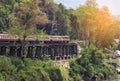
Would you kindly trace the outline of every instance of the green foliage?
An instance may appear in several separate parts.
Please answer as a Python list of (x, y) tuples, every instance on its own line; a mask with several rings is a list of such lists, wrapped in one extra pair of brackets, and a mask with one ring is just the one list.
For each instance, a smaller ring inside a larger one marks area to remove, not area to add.
[[(96, 5), (95, 0), (88, 0), (88, 2), (84, 5), (80, 6), (77, 10), (74, 11), (71, 17), (73, 28), (74, 29), (73, 32), (76, 33), (76, 37), (85, 41), (86, 41), (86, 44), (87, 42), (89, 46), (89, 43), (94, 43), (97, 47), (102, 48), (111, 48), (109, 47), (113, 45), (113, 43), (114, 39), (117, 33), (115, 32), (119, 32), (116, 30), (118, 30), (118, 26), (116, 24), (117, 21), (112, 18), (107, 7), (102, 7), (100, 10)], [(107, 31), (108, 30), (110, 31)]]
[(10, 14), (11, 14), (10, 10), (5, 8), (6, 7), (0, 7), (0, 32), (2, 32), (8, 29), (11, 25), (11, 18), (12, 18)]
[(0, 81), (5, 81), (4, 78), (0, 72)]
[(49, 75), (51, 80), (54, 81), (63, 81), (62, 75), (61, 74), (60, 69), (56, 68), (50, 68), (48, 69), (47, 70), (47, 71)]
[(23, 3), (27, 2), (31, 2), (33, 0), (16, 0)]
[(58, 67), (54, 66), (53, 63), (48, 62), (48, 63), (44, 65), (45, 71), (48, 73), (51, 80), (52, 81), (64, 81), (63, 78), (61, 71)]
[(26, 27), (26, 29), (30, 29), (34, 31), (35, 30), (35, 26), (38, 24), (45, 24), (49, 21), (48, 20), (45, 13), (41, 11), (39, 7), (38, 6), (39, 2), (35, 1), (37, 0), (32, 0), (31, 2), (27, 3), (21, 3), (23, 4), (19, 3), (16, 7), (15, 9), (14, 16), (13, 25), (18, 25)]
[(46, 73), (43, 67), (43, 63), (39, 60), (23, 59), (24, 60), (17, 58), (12, 57), (10, 58), (1, 56), (0, 59), (0, 73), (1, 71), (0, 77), (1, 81), (51, 81), (47, 73), (47, 71)]
[(57, 33), (61, 35), (70, 35), (71, 29), (71, 28), (70, 13), (68, 9), (66, 9), (62, 4), (56, 5), (58, 4), (55, 4), (53, 0), (47, 1), (49, 0), (42, 0), (41, 3), (40, 9), (41, 8), (44, 13), (45, 11), (48, 17), (49, 21), (52, 21), (48, 23), (52, 24), (51, 25), (52, 29), (51, 33), (55, 33), (53, 32), (52, 32), (54, 28), (57, 28), (58, 32)]
[[(60, 67), (54, 66), (53, 62), (51, 61), (43, 61), (36, 59), (32, 60), (32, 59), (25, 58), (19, 59), (21, 58), (11, 57), (0, 56), (0, 81), (73, 81), (72, 77), (71, 79), (69, 75), (68, 69), (67, 69), (64, 67)], [(80, 79), (81, 79), (80, 75), (79, 78)]]
[(12, 12), (14, 11), (15, 5), (14, 7), (15, 3), (15, 0), (0, 0), (0, 32), (6, 31), (12, 24), (11, 21), (12, 23)]
[(11, 14), (14, 9), (14, 6), (16, 2), (15, 0), (0, 0), (0, 3), (3, 3), (0, 5), (3, 5), (1, 6), (7, 9), (8, 9), (9, 12), (10, 10)]
[(78, 74), (82, 74), (84, 72), (81, 72), (85, 70), (75, 62), (72, 61), (70, 64), (70, 68), (69, 71), (70, 75), (74, 80), (75, 81), (82, 80), (81, 77), (82, 76)]
[[(31, 29), (32, 31), (36, 30), (36, 25), (41, 24), (39, 25), (45, 26), (49, 24), (47, 23), (51, 24), (47, 27), (54, 29), (55, 27), (59, 31), (58, 34), (63, 35), (70, 35), (75, 38), (80, 38), (84, 40), (88, 40), (93, 42), (100, 47), (107, 47), (107, 46), (112, 44), (114, 36), (117, 36), (119, 32), (117, 26), (118, 28), (117, 21), (113, 22), (113, 18), (112, 20), (110, 14), (106, 7), (104, 7), (101, 9), (98, 8), (96, 3), (95, 0), (88, 0), (86, 4), (86, 5), (81, 6), (76, 10), (70, 9), (66, 9), (62, 4), (56, 5), (53, 0), (0, 0), (0, 31), (3, 32), (11, 27), (18, 26), (26, 27), (27, 29)], [(108, 31), (105, 31), (109, 29), (110, 29), (108, 33)], [(110, 34), (109, 33), (109, 32), (114, 32)], [(101, 35), (101, 31), (103, 31), (102, 33)], [(102, 20), (104, 21), (99, 21)], [(48, 31), (50, 31), (49, 29)], [(117, 35), (115, 35), (116, 33)], [(104, 29), (106, 30), (103, 30)]]
[(13, 26), (15, 27), (10, 27), (9, 30), (6, 31), (10, 34), (19, 36), (22, 40), (24, 35), (28, 35), (32, 32), (28, 30), (25, 30), (25, 27), (17, 26)]
[(57, 27), (58, 25), (58, 29), (60, 32), (60, 34), (65, 35), (70, 35), (71, 29), (71, 23), (68, 10), (66, 9), (65, 8), (62, 4), (59, 4), (58, 6), (59, 8), (59, 12), (58, 10), (56, 17), (57, 15), (57, 25), (58, 23)]
[(69, 75), (69, 71), (68, 68), (61, 66), (58, 68), (60, 69), (63, 80), (64, 81), (73, 81), (73, 77), (72, 79)]
[(106, 63), (104, 63), (104, 59), (106, 58), (105, 54), (100, 50), (95, 47), (96, 46), (91, 45), (90, 48), (86, 48), (81, 52), (82, 56), (82, 57), (77, 59), (75, 62), (71, 62), (70, 64), (70, 68), (69, 72), (70, 70), (70, 74), (74, 79), (75, 80), (76, 80), (78, 75), (82, 77), (82, 78), (87, 77), (91, 78), (97, 75), (98, 77), (103, 78), (109, 78), (107, 77), (114, 75), (112, 74), (116, 74), (116, 72), (115, 68), (110, 65), (109, 65)]

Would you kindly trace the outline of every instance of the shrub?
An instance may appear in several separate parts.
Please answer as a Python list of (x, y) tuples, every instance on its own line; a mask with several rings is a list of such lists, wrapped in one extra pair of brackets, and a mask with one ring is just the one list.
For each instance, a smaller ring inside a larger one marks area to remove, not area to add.
[(82, 50), (81, 55), (82, 55), (80, 59), (79, 57), (75, 62), (73, 60), (70, 64), (70, 70), (69, 70), (70, 72), (71, 78), (72, 76), (75, 81), (77, 77), (74, 76), (78, 76), (78, 75), (82, 77), (86, 77), (91, 78), (97, 75), (98, 77), (103, 78), (106, 76), (110, 76), (111, 75), (116, 74), (116, 72), (115, 68), (112, 67), (112, 66), (105, 63), (104, 64), (104, 59), (106, 58), (105, 54), (102, 52), (103, 51), (96, 48), (96, 47), (92, 45), (92, 46), (89, 47), (91, 48), (86, 48)]

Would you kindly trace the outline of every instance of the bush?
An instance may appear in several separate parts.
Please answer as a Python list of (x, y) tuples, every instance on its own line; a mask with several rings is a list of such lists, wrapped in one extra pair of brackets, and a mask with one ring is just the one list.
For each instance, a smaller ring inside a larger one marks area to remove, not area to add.
[(81, 53), (82, 57), (77, 59), (75, 62), (73, 60), (70, 64), (70, 71), (69, 69), (71, 77), (73, 77), (75, 81), (77, 78), (76, 76), (81, 76), (82, 78), (87, 77), (91, 79), (93, 77), (97, 75), (97, 76), (101, 78), (105, 78), (114, 74), (116, 74), (116, 72), (115, 68), (110, 65), (109, 65), (105, 63), (104, 64), (104, 59), (106, 58), (105, 54), (100, 50), (98, 49), (94, 46), (90, 46), (90, 48), (87, 48), (83, 49)]
[[(55, 81), (63, 81), (63, 80), (60, 69), (56, 67), (52, 66), (49, 65), (53, 63), (49, 62), (43, 62), (39, 60), (34, 60), (26, 58), (22, 59), (13, 57), (9, 57), (1, 56), (0, 59), (0, 81), (52, 81), (50, 80)], [(47, 66), (47, 70), (45, 69)]]
[(49, 76), (52, 81), (63, 81), (62, 73), (61, 72), (59, 68), (54, 66), (52, 63), (46, 62), (46, 64), (44, 66), (45, 71), (47, 72)]

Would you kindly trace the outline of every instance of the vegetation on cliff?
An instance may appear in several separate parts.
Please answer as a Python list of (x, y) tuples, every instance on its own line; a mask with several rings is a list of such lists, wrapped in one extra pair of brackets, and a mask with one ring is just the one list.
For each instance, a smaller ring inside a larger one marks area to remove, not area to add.
[(69, 76), (68, 69), (65, 69), (67, 68), (60, 66), (62, 67), (55, 66), (52, 61), (47, 61), (47, 62), (36, 59), (23, 58), (22, 59), (20, 58), (10, 57), (0, 56), (0, 81), (72, 81), (72, 80)]
[(111, 78), (113, 76), (117, 74), (116, 69), (112, 66), (108, 64), (104, 61), (106, 58), (105, 54), (101, 51), (103, 50), (100, 50), (94, 46), (93, 45), (89, 47), (91, 48), (86, 48), (82, 50), (81, 54), (82, 54), (81, 58), (76, 59), (76, 60), (71, 62), (70, 65), (70, 74), (73, 79), (74, 77), (74, 81), (82, 80), (81, 79), (81, 78), (85, 80), (86, 81), (92, 80), (90, 81), (92, 81), (96, 79), (100, 80), (101, 79)]
[[(108, 8), (104, 6), (100, 9), (95, 1), (96, 0), (87, 0), (86, 4), (81, 6), (75, 10), (71, 9), (67, 9), (61, 4), (57, 4), (52, 0), (0, 0), (0, 32), (3, 33), (10, 33), (20, 35), (24, 38), (24, 40), (27, 35), (40, 34), (38, 30), (41, 30), (42, 34), (57, 35), (68, 35), (73, 39), (81, 40), (83, 42), (79, 42), (82, 47), (83, 47), (83, 51), (81, 53), (81, 58), (79, 58), (74, 61), (70, 62), (70, 66), (69, 70), (63, 67), (60, 67), (54, 66), (52, 62), (41, 61), (37, 59), (20, 58), (8, 57), (0, 56), (0, 81), (79, 81), (83, 79), (87, 81), (88, 79), (92, 79), (96, 77), (102, 78), (106, 78), (111, 76), (116, 73), (116, 72), (115, 68), (111, 66), (104, 62), (104, 59), (106, 59), (106, 56), (104, 52), (106, 48), (110, 50), (113, 49), (114, 43), (113, 45), (114, 39), (119, 39), (120, 33), (120, 20), (115, 19), (110, 13)], [(92, 43), (95, 46), (91, 46)]]

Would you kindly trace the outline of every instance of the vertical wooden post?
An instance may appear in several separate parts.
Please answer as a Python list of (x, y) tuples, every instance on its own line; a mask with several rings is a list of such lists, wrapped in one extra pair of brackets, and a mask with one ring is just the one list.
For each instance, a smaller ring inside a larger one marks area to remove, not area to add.
[(39, 52), (38, 50), (39, 54), (38, 52), (38, 58), (41, 58), (42, 52), (42, 47), (40, 45), (38, 48)]
[(1, 46), (1, 55), (5, 55), (3, 54), (4, 46)]
[(1, 48), (1, 55), (6, 55), (6, 48), (7, 47), (3, 46)]
[(13, 53), (13, 56), (15, 56), (16, 52), (16, 48), (17, 47), (13, 46), (13, 51), (12, 49)]
[(67, 58), (70, 58), (69, 49), (69, 45), (67, 45)]
[(76, 57), (78, 53), (77, 49), (77, 45), (74, 45), (75, 53)]
[(43, 53), (43, 46), (41, 46), (41, 51), (40, 49), (41, 56), (40, 54), (40, 58), (41, 60), (44, 54)]
[(7, 48), (8, 47), (4, 46), (3, 54), (6, 55), (7, 55)]
[(11, 56), (12, 55), (11, 50), (12, 50), (10, 45), (9, 50), (10, 48), (9, 56)]
[(70, 57), (72, 57), (72, 53), (71, 44), (69, 46), (69, 53)]
[(27, 58), (33, 58), (33, 49), (34, 47), (33, 46), (29, 46), (28, 49)]
[(31, 46), (30, 58), (33, 58), (34, 52), (34, 48), (35, 47)]
[(51, 48), (52, 52), (52, 57), (50, 58), (54, 59), (55, 51), (54, 47)]
[(52, 48), (50, 44), (47, 48), (48, 48), (48, 53), (50, 56), (51, 59), (52, 57)]
[(39, 52), (39, 46), (37, 46), (35, 52), (35, 58), (38, 58)]
[(0, 55), (2, 55), (1, 46), (0, 47)]
[(8, 45), (6, 48), (6, 56), (9, 56), (10, 48)]
[(69, 56), (68, 51), (68, 45), (66, 45), (66, 60)]
[(41, 50), (41, 46), (37, 46), (36, 49), (35, 58), (41, 58), (41, 52), (42, 54)]
[(16, 46), (14, 47), (15, 51), (15, 55), (13, 55), (17, 57), (17, 51), (18, 47)]
[(65, 45), (64, 52), (65, 52), (64, 56), (66, 59), (67, 55), (67, 45)]
[(70, 46), (70, 51), (72, 58), (74, 55), (74, 51), (72, 43)]
[(59, 49), (59, 53), (61, 59), (62, 57), (62, 45), (60, 45)]
[(73, 56), (77, 56), (77, 45), (73, 45), (72, 47), (73, 51), (72, 50)]
[(42, 50), (43, 48), (42, 52), (44, 57), (45, 54), (47, 54), (46, 47), (47, 46), (43, 46)]
[(54, 45), (54, 55), (55, 61), (58, 57), (58, 45)]
[(67, 46), (63, 45), (63, 51), (62, 55), (63, 59), (65, 58), (66, 54), (66, 47)]
[(48, 46), (46, 46), (46, 54), (48, 55), (49, 54), (48, 50)]
[(35, 58), (35, 55), (36, 49), (38, 47), (34, 46), (33, 47), (32, 57)]
[(18, 57), (22, 57), (22, 47), (20, 45), (17, 50), (17, 55)]
[(10, 49), (10, 56), (14, 56), (15, 55), (15, 51), (14, 46), (11, 46)]
[(58, 51), (57, 49), (58, 53), (58, 57), (60, 60), (60, 46), (58, 44)]

